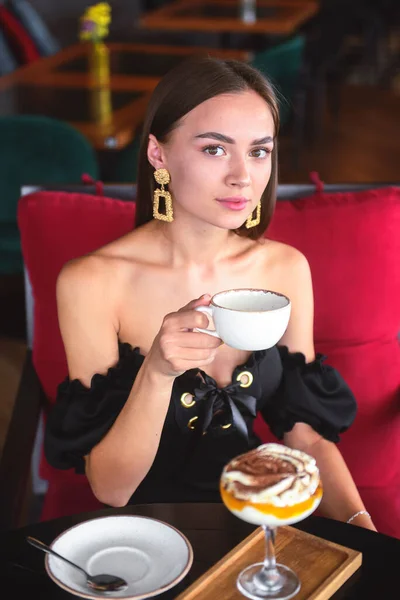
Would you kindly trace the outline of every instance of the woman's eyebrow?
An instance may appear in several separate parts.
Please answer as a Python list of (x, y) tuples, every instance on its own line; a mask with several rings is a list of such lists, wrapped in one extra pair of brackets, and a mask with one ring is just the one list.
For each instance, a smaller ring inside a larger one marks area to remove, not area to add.
[(272, 143), (274, 140), (274, 138), (270, 136), (265, 136), (265, 137), (258, 139), (254, 140), (251, 145), (256, 145)]
[[(220, 133), (211, 131), (196, 135), (195, 138), (209, 138), (226, 143), (235, 144), (235, 140), (230, 137)], [(269, 136), (265, 136), (263, 137), (252, 141), (250, 145), (256, 145), (269, 143), (273, 142), (273, 137)]]

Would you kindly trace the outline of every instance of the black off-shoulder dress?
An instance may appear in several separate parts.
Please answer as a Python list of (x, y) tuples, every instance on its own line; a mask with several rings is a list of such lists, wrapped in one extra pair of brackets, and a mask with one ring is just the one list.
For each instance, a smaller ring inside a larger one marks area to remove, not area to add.
[[(254, 419), (259, 411), (277, 439), (282, 439), (284, 433), (290, 431), (296, 422), (307, 423), (325, 438), (334, 442), (339, 441), (339, 435), (351, 425), (356, 415), (356, 402), (350, 389), (338, 372), (332, 367), (324, 364), (325, 357), (319, 354), (312, 363), (306, 363), (302, 353), (290, 353), (285, 346), (277, 347), (252, 353), (247, 362), (235, 368), (230, 385), (219, 389), (214, 379), (199, 369), (191, 369), (175, 379), (171, 398), (156, 456), (148, 474), (132, 496), (130, 503), (197, 501), (219, 501), (218, 483), (223, 466), (233, 457), (258, 446), (261, 442), (253, 430)], [(119, 360), (116, 366), (109, 369), (107, 375), (95, 374), (88, 389), (78, 380), (65, 380), (60, 384), (55, 405), (47, 421), (45, 433), (45, 455), (51, 465), (60, 469), (75, 468), (77, 473), (84, 473), (84, 457), (105, 435), (116, 419), (128, 397), (135, 379), (144, 359), (138, 348), (133, 349), (129, 344), (119, 344)]]

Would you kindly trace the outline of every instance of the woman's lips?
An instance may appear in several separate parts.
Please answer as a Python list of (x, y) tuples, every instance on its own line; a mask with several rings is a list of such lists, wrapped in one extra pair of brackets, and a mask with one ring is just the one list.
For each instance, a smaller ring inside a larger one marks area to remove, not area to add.
[(244, 209), (247, 205), (249, 201), (247, 198), (241, 197), (234, 197), (230, 198), (217, 198), (217, 202), (219, 203), (226, 208), (230, 210), (239, 211)]

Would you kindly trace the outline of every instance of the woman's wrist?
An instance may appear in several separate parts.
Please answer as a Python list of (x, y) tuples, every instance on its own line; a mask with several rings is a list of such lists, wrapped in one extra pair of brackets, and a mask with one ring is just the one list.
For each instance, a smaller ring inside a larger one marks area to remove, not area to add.
[(148, 381), (151, 385), (155, 385), (159, 390), (164, 389), (172, 389), (173, 384), (176, 377), (177, 376), (164, 373), (155, 368), (154, 367), (151, 358), (150, 352), (145, 358), (141, 370), (142, 378)]
[(346, 523), (357, 526), (366, 528), (371, 530), (376, 531), (376, 529), (374, 525), (370, 514), (364, 509), (356, 512), (347, 519)]
[(371, 519), (371, 517), (369, 513), (364, 509), (363, 509), (354, 513), (346, 522), (349, 524), (354, 520), (359, 517), (363, 515), (364, 515), (370, 519)]

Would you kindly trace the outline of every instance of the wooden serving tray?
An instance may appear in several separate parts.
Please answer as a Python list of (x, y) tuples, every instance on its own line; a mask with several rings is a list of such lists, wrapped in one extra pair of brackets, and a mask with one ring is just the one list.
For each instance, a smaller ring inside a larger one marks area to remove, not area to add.
[[(362, 553), (331, 542), (291, 527), (281, 527), (277, 529), (276, 542), (277, 561), (293, 569), (301, 581), (301, 589), (292, 600), (327, 600), (362, 564)], [(244, 596), (239, 592), (236, 586), (236, 580), (239, 573), (247, 566), (253, 563), (263, 561), (265, 550), (264, 533), (262, 529), (258, 528), (176, 598), (178, 600), (243, 600)]]

